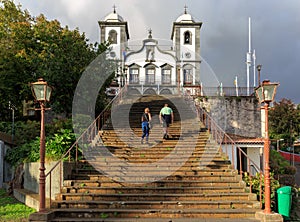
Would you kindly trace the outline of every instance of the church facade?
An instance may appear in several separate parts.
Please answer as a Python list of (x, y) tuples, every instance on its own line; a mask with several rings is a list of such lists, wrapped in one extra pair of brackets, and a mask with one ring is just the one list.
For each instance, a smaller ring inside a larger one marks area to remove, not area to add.
[(110, 48), (106, 58), (117, 62), (119, 68), (116, 72), (116, 79), (119, 87), (126, 85), (130, 93), (137, 94), (155, 94), (159, 95), (168, 94), (178, 94), (201, 95), (201, 89), (200, 66), (201, 62), (200, 51), (200, 30), (203, 22), (196, 22), (190, 14), (185, 9), (183, 14), (178, 17), (173, 23), (170, 41), (166, 45), (166, 42), (160, 42), (152, 37), (152, 30), (149, 30), (148, 36), (143, 40), (139, 42), (135, 41), (130, 41), (128, 23), (118, 14), (115, 9), (105, 17), (103, 21), (99, 21), (100, 33), (100, 42), (103, 43), (109, 40), (110, 44)]

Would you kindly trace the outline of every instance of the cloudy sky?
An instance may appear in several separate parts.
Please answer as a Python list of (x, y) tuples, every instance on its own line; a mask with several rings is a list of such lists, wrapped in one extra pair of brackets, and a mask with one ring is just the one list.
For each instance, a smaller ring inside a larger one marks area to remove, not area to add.
[[(72, 29), (78, 27), (81, 32), (85, 32), (91, 42), (99, 42), (99, 32), (98, 21), (103, 20), (105, 16), (113, 10), (115, 4), (117, 12), (128, 22), (130, 39), (133, 40), (146, 38), (150, 27), (153, 31), (153, 38), (162, 39), (170, 39), (172, 24), (184, 11), (184, 6), (188, 6), (187, 10), (197, 22), (203, 22), (201, 30), (201, 56), (212, 68), (220, 82), (225, 86), (233, 86), (234, 77), (238, 76), (239, 86), (246, 86), (247, 77), (245, 60), (248, 49), (248, 18), (251, 17), (252, 25), (252, 50), (255, 49), (256, 55), (256, 65), (262, 63), (261, 80), (268, 79), (274, 82), (281, 82), (275, 100), (286, 98), (290, 99), (295, 103), (300, 103), (300, 71), (299, 67), (300, 59), (300, 0), (253, 0), (249, 1), (243, 0), (114, 0), (110, 1), (104, 0), (14, 0), (22, 5), (22, 9), (27, 9), (32, 15), (36, 16), (42, 13), (50, 20), (57, 19), (63, 26), (67, 25)], [(250, 74), (250, 85), (253, 86), (253, 70)]]

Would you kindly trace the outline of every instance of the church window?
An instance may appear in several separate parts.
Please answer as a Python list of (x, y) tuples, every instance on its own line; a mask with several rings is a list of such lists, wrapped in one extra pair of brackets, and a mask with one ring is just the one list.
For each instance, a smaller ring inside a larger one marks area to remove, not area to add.
[(137, 83), (138, 85), (139, 81), (139, 69), (137, 68), (131, 68), (129, 69), (130, 75), (130, 77), (129, 82), (132, 83)]
[(184, 31), (184, 44), (192, 44), (191, 38), (191, 34), (190, 31), (186, 31), (185, 33)]
[(108, 39), (108, 41), (112, 44), (117, 44), (117, 32), (114, 30), (110, 30), (108, 36), (109, 34)]
[(188, 66), (184, 67), (183, 72), (184, 81), (184, 85), (191, 85), (193, 82), (193, 70), (191, 66), (190, 65), (186, 65)]
[(162, 84), (170, 84), (171, 82), (171, 69), (169, 68), (165, 68), (163, 69), (162, 70)]
[(146, 84), (154, 84), (155, 82), (155, 68), (149, 67), (150, 68), (146, 68)]

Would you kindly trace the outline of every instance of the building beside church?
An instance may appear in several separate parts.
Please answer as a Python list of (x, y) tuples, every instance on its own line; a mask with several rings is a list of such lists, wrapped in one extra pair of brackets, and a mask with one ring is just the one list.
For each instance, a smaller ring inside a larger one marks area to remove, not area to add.
[(184, 13), (177, 18), (173, 23), (172, 28), (170, 44), (166, 46), (165, 42), (162, 44), (152, 36), (152, 30), (150, 29), (147, 37), (142, 41), (131, 45), (129, 41), (130, 37), (128, 27), (128, 23), (118, 14), (115, 9), (105, 17), (103, 21), (99, 21), (100, 33), (100, 42), (103, 43), (107, 41), (111, 42), (111, 47), (107, 57), (108, 59), (115, 60), (119, 63), (119, 69), (116, 73), (118, 84), (122, 86), (126, 83), (128, 87), (129, 92), (135, 94), (155, 94), (159, 95), (168, 94), (201, 94), (201, 82), (200, 67), (201, 63), (200, 50), (200, 30), (203, 22), (196, 22), (185, 8)]

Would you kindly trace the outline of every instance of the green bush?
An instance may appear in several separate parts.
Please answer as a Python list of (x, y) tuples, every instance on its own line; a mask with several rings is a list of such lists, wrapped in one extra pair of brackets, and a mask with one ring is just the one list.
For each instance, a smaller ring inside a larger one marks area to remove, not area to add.
[(54, 134), (54, 136), (53, 136), (47, 140), (46, 145), (46, 158), (49, 160), (59, 160), (66, 152), (71, 146), (75, 141), (75, 136), (73, 132), (72, 134), (72, 131), (68, 129), (61, 129), (59, 132)]
[[(40, 148), (40, 137), (38, 137), (33, 129), (29, 130), (31, 127), (36, 128), (39, 135), (40, 129), (40, 123), (32, 121), (25, 123), (19, 125), (19, 131), (23, 131), (17, 135), (24, 136), (23, 140), (19, 140), (19, 145), (11, 149), (9, 149), (5, 157), (5, 158), (11, 165), (16, 166), (23, 162), (35, 162), (39, 160), (40, 156), (39, 152)], [(75, 137), (72, 131), (72, 124), (71, 120), (55, 120), (50, 124), (46, 124), (46, 138), (45, 142), (46, 148), (46, 160), (58, 160), (69, 148), (75, 141)], [(35, 137), (32, 136), (35, 135)]]
[(39, 158), (39, 152), (40, 140), (38, 136), (36, 139), (24, 144), (20, 146), (15, 147), (8, 150), (5, 157), (5, 160), (13, 166), (16, 166), (23, 162), (30, 162), (30, 160), (32, 160), (37, 161)]
[(296, 172), (296, 168), (292, 166), (290, 166), (290, 163), (280, 155), (277, 151), (271, 150), (270, 155), (270, 167), (272, 172), (274, 172), (276, 178), (276, 175), (286, 174), (290, 175), (294, 175)]
[[(265, 185), (264, 182), (264, 176), (265, 175), (258, 173), (254, 176), (250, 177), (248, 173), (244, 173), (243, 179), (246, 183), (247, 187), (248, 186), (252, 185), (252, 193), (254, 193), (257, 195), (257, 199), (260, 200), (260, 174), (261, 176), (261, 180), (262, 192), (264, 189)], [(272, 210), (275, 210), (276, 206), (275, 197), (276, 199), (276, 191), (280, 186), (279, 181), (275, 179), (274, 178), (274, 173), (270, 173), (270, 178), (271, 196), (271, 206)], [(262, 193), (262, 203), (264, 206), (265, 200), (264, 192), (263, 192)]]

